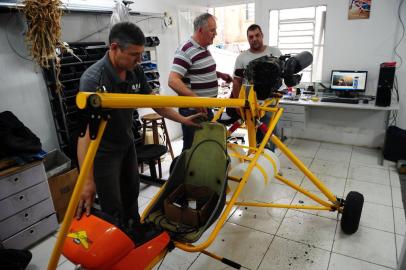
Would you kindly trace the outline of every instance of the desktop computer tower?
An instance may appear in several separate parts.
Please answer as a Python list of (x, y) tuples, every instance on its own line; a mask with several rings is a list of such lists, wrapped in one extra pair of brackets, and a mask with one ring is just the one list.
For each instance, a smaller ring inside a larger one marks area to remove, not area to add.
[(390, 106), (391, 102), (391, 97), (394, 79), (396, 66), (396, 62), (386, 62), (388, 63), (383, 63), (380, 65), (380, 69), (376, 96), (376, 100), (375, 105), (378, 106), (387, 107), (385, 106)]

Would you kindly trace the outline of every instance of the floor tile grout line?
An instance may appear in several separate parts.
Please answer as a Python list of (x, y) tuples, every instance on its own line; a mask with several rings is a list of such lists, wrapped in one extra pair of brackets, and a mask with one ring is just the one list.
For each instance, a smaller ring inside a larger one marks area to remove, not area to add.
[(245, 228), (256, 231), (258, 232), (267, 234), (273, 236), (271, 235), (275, 236), (276, 234), (275, 232), (275, 234), (263, 231), (256, 228), (253, 228), (246, 225), (242, 225), (231, 221), (227, 221), (228, 223), (239, 226)]
[[(393, 200), (392, 189), (390, 179), (389, 180), (389, 185), (391, 193), (392, 212), (393, 216), (394, 226), (394, 232), (393, 232), (395, 240), (395, 252), (396, 262), (398, 263), (397, 255), (396, 242), (396, 237), (395, 222), (394, 217)], [(350, 181), (350, 179), (354, 181), (366, 182), (371, 183), (367, 181), (364, 181), (348, 178), (349, 176), (349, 169), (351, 168), (352, 160), (352, 153), (351, 155), (350, 164), (349, 168), (347, 172), (346, 185), (349, 179)], [(362, 227), (364, 227), (372, 229), (389, 233), (393, 233), (382, 230), (378, 229), (369, 227), (370, 226), (365, 226), (359, 225)], [(373, 202), (379, 205), (384, 205), (384, 204)], [(386, 169), (387, 169), (389, 173), (389, 169), (388, 166)], [(366, 261), (370, 263), (372, 262)], [(344, 194), (346, 191), (345, 189)], [(385, 205), (385, 206), (389, 206), (387, 205)], [(353, 149), (354, 151), (354, 146)], [(386, 186), (388, 185), (383, 185)], [(367, 202), (369, 202), (368, 200)], [(372, 203), (371, 201), (370, 203)], [(339, 252), (338, 254), (340, 254)], [(350, 257), (349, 255), (348, 257)]]
[(326, 252), (330, 252), (332, 251), (318, 246), (313, 245), (315, 244), (311, 244), (304, 242), (302, 242), (297, 240), (293, 240), (279, 235), (275, 235), (275, 237), (284, 239), (285, 240), (291, 241), (297, 243), (312, 247), (313, 248), (319, 249), (324, 251)]
[[(240, 207), (236, 207), (236, 209), (234, 209), (232, 214), (229, 215), (229, 216), (223, 225), (224, 226), (227, 222), (238, 226), (245, 227), (245, 228), (257, 231), (268, 234), (270, 233), (263, 232), (259, 230), (255, 229), (245, 226), (231, 222), (228, 220), (234, 215), (235, 211)], [(198, 255), (189, 266), (187, 269), (187, 270), (191, 268), (194, 263), (195, 263), (202, 253), (200, 251)], [(245, 268), (249, 270), (251, 269), (242, 265), (240, 266), (244, 268)], [(270, 235), (272, 235), (271, 233)]]
[(330, 252), (329, 260), (328, 261), (327, 270), (329, 270), (330, 266), (331, 259), (332, 255), (335, 242), (335, 240), (337, 232), (338, 225), (340, 221), (338, 220), (337, 219), (336, 226), (335, 230), (332, 244)]
[[(396, 221), (395, 216), (394, 201), (392, 185), (392, 183), (389, 178), (390, 186), (391, 197), (392, 207), (392, 213), (393, 223), (394, 235), (395, 253), (396, 262), (397, 264), (399, 263), (398, 256), (397, 244), (396, 233)], [(390, 174), (389, 169), (388, 167), (389, 177), (390, 179)]]
[(375, 184), (381, 186), (389, 186), (389, 187), (391, 186), (389, 182), (389, 184), (382, 184), (375, 182), (374, 182), (363, 180), (356, 179), (352, 178), (348, 178), (348, 180), (357, 181), (357, 182), (370, 183)]
[(188, 267), (187, 270), (189, 270), (192, 266), (197, 260), (201, 255), (202, 254), (200, 251), (199, 253), (196, 257)]
[[(282, 219), (278, 226), (278, 227), (275, 232), (274, 237), (273, 237), (260, 262), (258, 265), (257, 270), (258, 270), (266, 256), (271, 246), (274, 241), (276, 236), (277, 236), (277, 232), (278, 232), (287, 214), (289, 209), (287, 209), (284, 214)], [(294, 195), (292, 198), (289, 204), (291, 205), (294, 201), (295, 198), (298, 193), (298, 192), (296, 189)], [(299, 186), (303, 183), (305, 176), (303, 176), (299, 185)], [(315, 154), (312, 159), (309, 166), (307, 167), (310, 167), (313, 161), (316, 154)], [(319, 144), (318, 148), (319, 149), (321, 144)], [(317, 153), (318, 150), (315, 152)]]
[[(327, 268), (327, 270), (330, 268), (331, 256), (332, 258), (333, 251), (338, 229), (339, 223), (341, 224), (341, 220), (339, 218), (339, 212), (337, 215), (337, 219), (336, 226), (333, 238), (333, 242), (331, 248), (329, 260)], [(344, 187), (344, 188), (342, 195), (343, 200), (346, 192), (346, 187), (348, 180), (350, 170), (351, 166), (351, 162), (353, 151), (354, 148), (352, 146), (351, 149), (349, 161), (349, 165), (347, 169), (347, 173), (345, 182)]]
[[(306, 212), (301, 209), (291, 209), (292, 211), (296, 211), (307, 214), (323, 218), (331, 220), (334, 220), (339, 222), (340, 220), (337, 215), (337, 217), (335, 218), (329, 217), (318, 215), (313, 212)], [(361, 227), (370, 229), (378, 231), (387, 233), (394, 234), (394, 232), (393, 231), (389, 231), (372, 227), (371, 226), (359, 225)], [(403, 236), (405, 235), (399, 234), (397, 234)], [(338, 212), (337, 214), (338, 215)]]
[(373, 262), (360, 258), (349, 256), (348, 255), (333, 251), (332, 253), (336, 254), (350, 258), (361, 261), (369, 263), (375, 265), (380, 266), (385, 268), (390, 269), (396, 270), (396, 268), (394, 268), (381, 264)]
[[(273, 237), (260, 262), (258, 265), (257, 270), (258, 270), (261, 265), (267, 254), (270, 249), (271, 246), (274, 241), (277, 234), (284, 220), (289, 209), (286, 210), (282, 218), (280, 223), (279, 224), (277, 229), (276, 229), (274, 237)], [(295, 193), (290, 202), (290, 206), (294, 200), (295, 197), (298, 192), (299, 191), (295, 191)], [(301, 183), (303, 182), (303, 178), (302, 177)]]

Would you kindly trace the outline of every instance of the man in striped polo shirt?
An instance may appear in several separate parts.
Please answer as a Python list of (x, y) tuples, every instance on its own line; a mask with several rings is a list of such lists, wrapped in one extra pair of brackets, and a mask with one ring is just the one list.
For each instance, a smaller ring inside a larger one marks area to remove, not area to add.
[[(218, 93), (218, 78), (222, 79), (228, 83), (232, 81), (232, 76), (216, 71), (216, 64), (207, 47), (212, 44), (214, 39), (217, 34), (215, 17), (208, 13), (205, 13), (194, 19), (194, 32), (193, 36), (179, 47), (175, 53), (174, 59), (168, 81), (169, 86), (180, 96), (211, 97), (216, 97)], [(193, 140), (195, 128), (182, 125), (183, 139), (183, 151), (191, 147)], [(188, 116), (200, 112), (205, 113), (210, 120), (213, 116), (211, 109), (203, 108), (180, 108), (179, 113), (184, 116)]]

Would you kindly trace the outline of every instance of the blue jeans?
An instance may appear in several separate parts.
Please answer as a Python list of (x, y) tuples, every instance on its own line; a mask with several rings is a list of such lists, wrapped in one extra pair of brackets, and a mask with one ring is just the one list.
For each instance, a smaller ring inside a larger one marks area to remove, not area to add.
[[(194, 135), (196, 128), (196, 127), (187, 126), (182, 124), (183, 140), (183, 147), (182, 152), (187, 149), (188, 149), (192, 146)], [(192, 108), (179, 108), (179, 112), (181, 115), (186, 117), (197, 113), (196, 109)], [(214, 119), (213, 118), (213, 112), (211, 109), (207, 109), (207, 114), (208, 120)]]

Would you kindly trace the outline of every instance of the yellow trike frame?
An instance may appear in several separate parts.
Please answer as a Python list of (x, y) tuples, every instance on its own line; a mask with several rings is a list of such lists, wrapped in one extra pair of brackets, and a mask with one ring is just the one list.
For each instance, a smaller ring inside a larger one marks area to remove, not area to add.
[[(238, 182), (238, 186), (234, 191), (224, 210), (218, 219), (214, 229), (205, 241), (196, 246), (188, 243), (175, 242), (176, 247), (189, 252), (200, 252), (219, 260), (220, 257), (205, 250), (215, 239), (226, 220), (233, 206), (237, 205), (242, 206), (266, 207), (300, 209), (335, 211), (342, 212), (343, 208), (342, 201), (335, 196), (288, 148), (279, 138), (272, 134), (283, 112), (283, 108), (279, 106), (279, 98), (274, 98), (261, 105), (257, 101), (256, 94), (252, 86), (243, 85), (238, 99), (224, 99), (195, 97), (163, 96), (128, 94), (97, 93), (83, 92), (78, 93), (76, 101), (79, 108), (84, 109), (90, 107), (96, 110), (109, 109), (140, 108), (189, 107), (222, 107), (212, 121), (218, 120), (225, 107), (233, 107), (238, 109), (248, 131), (249, 146), (248, 154), (255, 154), (241, 179), (229, 175), (228, 180)], [(277, 174), (275, 178), (310, 198), (321, 205), (295, 205), (271, 203), (247, 202), (236, 202), (239, 196), (248, 180), (250, 175), (269, 139), (273, 142), (288, 159), (325, 195), (328, 200), (323, 199), (289, 180)], [(100, 119), (97, 134), (90, 144), (84, 159), (81, 170), (60, 230), (47, 269), (55, 269), (61, 253), (62, 248), (80, 198), (81, 191), (85, 182), (85, 178), (91, 167), (108, 120), (107, 116), (103, 118), (99, 113), (92, 116)], [(256, 124), (265, 112), (272, 112), (273, 115), (268, 125), (268, 129), (261, 143), (257, 148), (256, 135)], [(150, 208), (163, 189), (162, 187), (144, 211), (141, 218), (144, 219)], [(155, 263), (159, 261), (157, 257)]]

